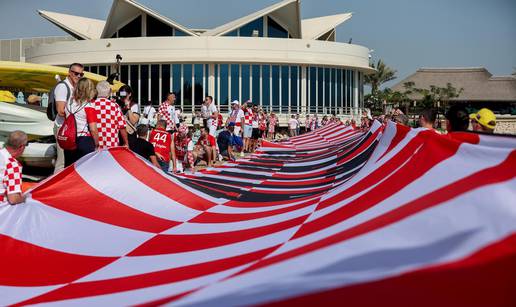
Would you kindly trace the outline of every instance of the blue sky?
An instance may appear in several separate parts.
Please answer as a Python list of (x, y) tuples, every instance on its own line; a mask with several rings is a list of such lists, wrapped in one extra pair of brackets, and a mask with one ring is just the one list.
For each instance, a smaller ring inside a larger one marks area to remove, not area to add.
[[(485, 67), (495, 75), (510, 75), (516, 67), (516, 0), (389, 0), (301, 0), (301, 13), (303, 18), (315, 17), (346, 12), (354, 12), (353, 18), (337, 29), (337, 41), (347, 42), (352, 36), (353, 42), (375, 50), (373, 54), (376, 59), (380, 58), (398, 71), (398, 78), (394, 83), (414, 72), (418, 67)], [(40, 17), (36, 11), (40, 9), (84, 16), (93, 18), (106, 19), (112, 0), (0, 0), (0, 39), (57, 35), (66, 34)], [(197, 28), (210, 28), (240, 17), (274, 3), (280, 0), (140, 0), (141, 3), (186, 26)]]

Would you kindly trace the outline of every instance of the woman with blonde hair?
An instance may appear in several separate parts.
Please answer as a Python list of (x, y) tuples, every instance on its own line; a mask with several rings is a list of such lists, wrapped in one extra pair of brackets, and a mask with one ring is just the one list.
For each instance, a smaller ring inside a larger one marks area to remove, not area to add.
[(98, 147), (98, 133), (96, 124), (97, 118), (95, 108), (91, 102), (95, 98), (97, 93), (93, 82), (86, 78), (81, 78), (77, 83), (73, 93), (73, 98), (65, 108), (65, 113), (66, 117), (73, 115), (75, 117), (76, 127), (76, 150), (65, 150), (65, 166), (69, 166), (87, 154), (95, 151)]

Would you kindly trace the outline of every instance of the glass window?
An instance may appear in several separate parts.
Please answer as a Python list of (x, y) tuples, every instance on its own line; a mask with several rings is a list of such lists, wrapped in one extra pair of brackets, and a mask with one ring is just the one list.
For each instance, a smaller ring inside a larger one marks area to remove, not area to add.
[(103, 76), (107, 76), (107, 70), (106, 66), (99, 66), (99, 69), (98, 74)]
[(352, 106), (351, 101), (351, 75), (349, 70), (346, 70), (347, 81), (346, 85), (347, 91), (347, 103), (348, 107), (350, 107)]
[(289, 83), (290, 77), (289, 70), (289, 66), (282, 66), (281, 69), (281, 102), (282, 110), (286, 112), (288, 111), (289, 99)]
[(260, 66), (258, 65), (253, 65), (252, 68), (252, 96), (251, 98), (254, 103), (259, 104), (261, 100), (260, 101), (261, 96), (260, 89)]
[(331, 94), (330, 88), (331, 81), (330, 76), (330, 70), (329, 68), (325, 68), (325, 86), (324, 105), (326, 108), (330, 107), (330, 102)]
[(182, 65), (180, 64), (173, 64), (172, 67), (173, 71), (172, 72), (173, 81), (172, 90), (176, 95), (176, 103), (180, 103), (182, 100), (182, 89), (181, 85)]
[(133, 92), (133, 96), (136, 101), (138, 98), (139, 89), (138, 88), (139, 72), (138, 65), (131, 65), (130, 68), (130, 85)]
[(238, 29), (235, 30), (230, 32), (229, 32), (223, 35), (224, 36), (234, 37), (238, 36)]
[(141, 23), (142, 25), (142, 16), (140, 15), (123, 27), (118, 31), (118, 36), (119, 38), (126, 37), (141, 37), (142, 35), (142, 31), (141, 33), (142, 28)]
[(244, 64), (241, 65), (242, 83), (242, 101), (246, 101), (251, 99), (250, 94), (250, 65)]
[(220, 82), (219, 69), (219, 64), (215, 64), (214, 67), (215, 84), (214, 95), (214, 99), (215, 99), (217, 104), (219, 104), (220, 100), (219, 93)]
[(148, 99), (154, 103), (158, 102), (159, 96), (159, 87), (160, 83), (159, 76), (159, 66), (158, 64), (155, 64), (151, 65), (151, 97)]
[(355, 105), (356, 101), (355, 92), (356, 82), (355, 73), (354, 71), (350, 71), (351, 77), (351, 103), (354, 107)]
[(149, 100), (149, 65), (141, 65), (140, 78), (140, 98), (139, 102), (141, 103)]
[(279, 109), (280, 97), (279, 88), (280, 84), (279, 80), (280, 76), (280, 67), (277, 65), (273, 65), (272, 68), (272, 99), (271, 97), (273, 109), (274, 111), (278, 111)]
[(173, 28), (157, 19), (149, 15), (147, 15), (147, 36), (150, 37), (168, 36), (172, 36), (173, 34)]
[(310, 112), (314, 112), (316, 107), (317, 95), (317, 68), (315, 67), (310, 67), (309, 71), (310, 85), (310, 95), (309, 100)]
[(204, 98), (203, 77), (204, 73), (204, 65), (202, 64), (195, 64), (194, 67), (195, 71), (195, 75), (194, 80), (195, 80), (194, 95), (194, 101), (196, 106), (200, 106), (203, 102)]
[(330, 111), (333, 112), (335, 112), (336, 102), (336, 70), (337, 69), (333, 68), (331, 70), (331, 88), (330, 86), (331, 95), (330, 93), (331, 99), (330, 103), (331, 103), (330, 107), (334, 108)]
[(91, 66), (90, 71), (92, 73), (93, 73), (97, 74), (98, 72), (98, 66)]
[(174, 36), (188, 36), (190, 35), (180, 30), (176, 29), (174, 29)]
[(246, 37), (252, 37), (254, 31), (258, 31), (258, 37), (263, 37), (263, 17), (261, 17), (243, 26), (239, 29), (239, 36)]
[(239, 70), (240, 68), (238, 64), (231, 64), (231, 101), (238, 100), (240, 95), (239, 84), (239, 77), (240, 73)]
[(342, 71), (341, 69), (337, 69), (337, 91), (336, 104), (335, 104), (337, 108), (341, 108), (343, 106), (342, 101)]
[(183, 102), (182, 104), (183, 110), (184, 112), (186, 108), (190, 109), (192, 104), (192, 64), (184, 64), (183, 67), (183, 92), (182, 90), (183, 96)]
[(128, 76), (128, 72), (129, 70), (128, 65), (121, 65), (120, 80), (123, 83), (127, 84), (129, 83)]
[(271, 91), (270, 78), (270, 65), (262, 65), (262, 106), (268, 110), (270, 113), (270, 107), (271, 103), (270, 96)]
[(170, 88), (170, 79), (171, 73), (170, 68), (171, 70), (171, 65), (167, 64), (162, 64), (161, 69), (162, 77), (161, 90), (161, 94), (158, 98), (153, 96), (153, 103), (159, 104), (161, 101), (165, 100), (165, 97), (171, 89)]
[(220, 64), (220, 76), (219, 80), (220, 84), (220, 99), (219, 103), (220, 105), (229, 106), (229, 65), (227, 64)]
[(317, 108), (317, 112), (320, 112), (322, 109), (323, 104), (324, 106), (324, 68), (320, 67), (318, 69), (318, 95)]
[(298, 66), (291, 66), (290, 69), (291, 95), (290, 99), (291, 103), (291, 108), (292, 112), (300, 112), (299, 108), (300, 104), (298, 102), (298, 92), (299, 94), (298, 85)]
[(206, 64), (204, 66), (204, 77), (203, 81), (204, 95), (205, 97), (209, 95), (208, 87), (209, 81), (210, 72), (209, 70), (209, 66), (210, 65)]
[(277, 38), (289, 38), (288, 31), (285, 29), (270, 17), (266, 17), (268, 18), (268, 28), (267, 26), (268, 32), (268, 37)]

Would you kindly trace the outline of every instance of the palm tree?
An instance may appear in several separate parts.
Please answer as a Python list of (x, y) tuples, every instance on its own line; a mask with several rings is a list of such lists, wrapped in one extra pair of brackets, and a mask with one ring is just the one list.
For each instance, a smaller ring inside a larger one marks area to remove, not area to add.
[(365, 76), (364, 79), (365, 83), (371, 85), (371, 93), (374, 95), (378, 90), (381, 85), (389, 81), (393, 80), (397, 78), (396, 73), (397, 71), (390, 68), (390, 67), (386, 66), (384, 62), (380, 58), (376, 65), (372, 63), (371, 67), (377, 70), (375, 73)]

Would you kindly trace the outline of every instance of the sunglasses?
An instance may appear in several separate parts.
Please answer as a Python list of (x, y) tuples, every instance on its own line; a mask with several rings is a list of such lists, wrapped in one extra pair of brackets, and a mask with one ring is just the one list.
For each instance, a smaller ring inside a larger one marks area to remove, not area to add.
[(85, 74), (81, 72), (77, 72), (75, 71), (71, 70), (69, 71), (75, 75), (75, 76), (79, 77), (83, 77), (84, 75)]

